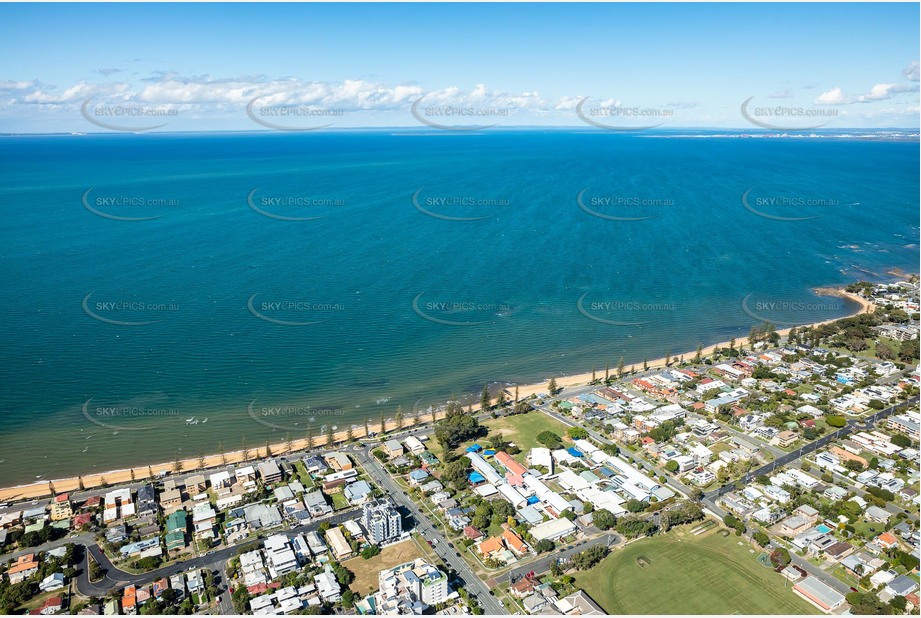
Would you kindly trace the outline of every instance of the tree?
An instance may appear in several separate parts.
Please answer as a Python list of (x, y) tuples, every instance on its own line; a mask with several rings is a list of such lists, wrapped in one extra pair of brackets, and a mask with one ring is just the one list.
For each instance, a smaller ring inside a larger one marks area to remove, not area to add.
[(782, 547), (774, 550), (770, 555), (770, 559), (775, 568), (788, 565), (791, 561), (791, 557), (789, 551), (785, 548)]
[(178, 455), (177, 456), (173, 463), (172, 469), (174, 473), (179, 474), (183, 469), (183, 464)]
[(637, 513), (645, 509), (645, 504), (641, 501), (637, 500), (631, 497), (625, 504), (625, 506), (629, 512), (633, 513)]
[(242, 446), (241, 453), (243, 462), (250, 459), (250, 451), (247, 445), (245, 435), (242, 438)]
[(827, 415), (825, 419), (826, 424), (832, 427), (839, 428), (843, 428), (846, 424), (846, 420), (844, 417), (836, 415)]
[(542, 539), (534, 545), (534, 549), (539, 553), (544, 553), (554, 551), (555, 547), (554, 543), (548, 539)]
[(383, 410), (380, 414), (380, 421), (379, 419), (380, 427), (380, 433), (384, 433), (386, 430), (386, 425)]
[(351, 424), (347, 427), (346, 434), (346, 440), (349, 444), (350, 443), (354, 440), (354, 432)]
[(466, 413), (461, 405), (455, 401), (450, 401), (447, 407), (445, 418), (435, 425), (435, 438), (446, 451), (452, 450), (468, 439), (481, 435), (482, 429), (477, 419), (474, 415)]
[(901, 361), (908, 363), (919, 358), (919, 339), (915, 338), (915, 339), (901, 341), (898, 356)]
[(333, 445), (335, 441), (334, 430), (331, 424), (326, 424), (326, 440), (324, 446), (328, 447)]
[(314, 441), (313, 432), (312, 428), (308, 425), (306, 437), (306, 449), (311, 451), (314, 447)]
[(85, 485), (82, 476), (78, 476), (78, 490), (82, 491), (85, 490)]
[(731, 513), (727, 513), (723, 518), (723, 523), (728, 527), (735, 529), (737, 537), (745, 532), (746, 528), (745, 524)]
[(154, 478), (154, 474), (151, 466), (148, 466), (148, 478), (152, 479)]
[[(205, 468), (206, 459), (204, 454), (203, 449), (199, 448), (197, 463), (197, 469), (201, 470)], [(133, 469), (132, 471), (132, 481), (133, 479)]]
[(554, 432), (547, 430), (541, 432), (536, 436), (536, 440), (544, 446), (553, 450), (558, 449), (562, 443), (562, 438)]
[(673, 473), (677, 472), (679, 468), (678, 462), (674, 460), (670, 460), (666, 463), (665, 468), (668, 472)]
[(404, 424), (404, 415), (401, 406), (398, 406), (395, 416), (396, 428), (398, 431), (402, 429)]
[(651, 521), (645, 518), (634, 515), (617, 519), (616, 530), (628, 539), (636, 538), (650, 534), (655, 528), (655, 524)]
[(548, 391), (550, 395), (556, 395), (560, 390), (557, 385), (555, 378), (550, 378), (548, 385)]
[(265, 457), (269, 458), (273, 456), (269, 439), (267, 438), (266, 437), (265, 448)]
[(292, 453), (294, 450), (293, 441), (290, 433), (286, 433), (285, 438), (285, 453)]
[(367, 560), (381, 553), (380, 547), (376, 545), (369, 545), (362, 550), (360, 554), (363, 559)]
[(575, 440), (588, 438), (588, 431), (581, 427), (570, 427), (567, 431), (569, 437)]
[(574, 567), (579, 570), (586, 570), (590, 569), (596, 565), (608, 555), (610, 549), (605, 545), (594, 545), (586, 549), (573, 555), (571, 561)]
[(354, 607), (354, 593), (350, 589), (346, 588), (341, 595), (341, 603), (343, 608), (350, 609)]
[(668, 367), (671, 363), (671, 353), (672, 352), (668, 351), (665, 358), (665, 366)]
[(593, 522), (596, 527), (603, 531), (607, 530), (615, 526), (616, 520), (613, 514), (609, 511), (605, 509), (599, 509), (593, 512)]
[(617, 371), (618, 377), (622, 379), (625, 372), (624, 369), (625, 365), (623, 356), (621, 356), (618, 361), (617, 367)]
[(365, 418), (364, 421), (364, 437), (368, 437), (370, 435), (370, 431), (369, 422), (367, 418)]
[(130, 478), (132, 482), (136, 480), (136, 476), (134, 468), (131, 468), (130, 471)]
[(481, 410), (485, 411), (489, 410), (490, 406), (490, 396), (488, 387), (485, 383), (481, 393), (480, 402), (480, 406)]
[(222, 465), (226, 465), (227, 463), (227, 459), (225, 451), (224, 443), (221, 441), (219, 443), (219, 452), (221, 460)]
[(770, 542), (770, 538), (767, 534), (760, 530), (757, 530), (751, 537), (757, 542), (760, 547), (766, 547)]
[(648, 371), (648, 359), (645, 359), (644, 357), (643, 366), (643, 372)]
[(693, 360), (695, 364), (699, 364), (701, 362), (702, 352), (702, 346), (703, 345), (699, 344), (697, 346), (695, 355)]
[(901, 448), (909, 448), (912, 443), (911, 439), (904, 435), (896, 433), (892, 436), (891, 441), (894, 445), (898, 446)]

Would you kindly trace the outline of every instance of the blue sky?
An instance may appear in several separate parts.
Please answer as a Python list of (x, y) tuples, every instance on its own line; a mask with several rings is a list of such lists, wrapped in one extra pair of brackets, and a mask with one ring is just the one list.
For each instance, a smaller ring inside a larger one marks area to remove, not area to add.
[[(791, 3), (787, 4), (195, 4), (0, 4), (0, 132), (99, 131), (86, 115), (116, 126), (148, 126), (163, 123), (165, 130), (245, 130), (265, 128), (252, 117), (283, 127), (422, 126), (426, 120), (437, 124), (563, 125), (586, 126), (587, 118), (612, 127), (754, 127), (740, 112), (740, 105), (750, 97), (749, 116), (776, 126), (799, 128), (821, 123), (828, 127), (918, 127), (918, 4)], [(409, 110), (421, 98), (415, 117)]]

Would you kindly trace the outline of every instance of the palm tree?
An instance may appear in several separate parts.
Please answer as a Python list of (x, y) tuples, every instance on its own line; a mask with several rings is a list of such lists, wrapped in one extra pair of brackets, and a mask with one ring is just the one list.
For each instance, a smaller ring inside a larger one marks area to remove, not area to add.
[(644, 371), (648, 371), (648, 359), (644, 359), (643, 364), (643, 369)]
[(272, 457), (273, 454), (272, 454), (270, 442), (268, 438), (266, 438), (265, 447), (265, 457)]
[(334, 441), (334, 431), (331, 424), (326, 424), (326, 441), (325, 446), (329, 447), (333, 445)]
[(694, 363), (699, 363), (701, 362), (702, 350), (702, 346), (699, 342), (696, 349), (696, 353), (694, 359)]
[(396, 422), (396, 426), (397, 432), (403, 428), (403, 424), (404, 418), (401, 406), (398, 406), (395, 417)]
[(286, 453), (290, 453), (294, 451), (293, 441), (291, 437), (290, 433), (287, 433), (285, 439), (285, 447)]
[(242, 438), (242, 447), (241, 452), (243, 461), (248, 461), (250, 458), (250, 451), (247, 445), (245, 435)]
[(618, 378), (622, 378), (624, 374), (624, 369), (625, 365), (623, 356), (621, 356), (618, 361), (617, 370)]
[(314, 447), (314, 441), (312, 429), (308, 423), (306, 439), (306, 446), (307, 450), (312, 450)]
[(203, 451), (200, 447), (198, 455), (197, 467), (200, 470), (205, 468), (206, 459)]
[(385, 412), (381, 411), (380, 416), (380, 433), (385, 433), (386, 429), (385, 419), (384, 417), (384, 413)]

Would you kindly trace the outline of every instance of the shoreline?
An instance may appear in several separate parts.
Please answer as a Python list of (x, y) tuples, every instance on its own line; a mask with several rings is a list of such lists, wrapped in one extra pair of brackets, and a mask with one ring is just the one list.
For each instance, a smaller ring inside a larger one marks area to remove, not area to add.
[[(265, 457), (263, 446), (250, 449), (250, 458), (244, 458), (242, 450), (204, 456), (204, 466), (199, 466), (199, 457), (180, 460), (183, 469), (177, 473), (173, 472), (175, 462), (147, 464), (99, 473), (95, 473), (60, 479), (44, 479), (38, 482), (0, 488), (0, 502), (8, 502), (49, 497), (49, 483), (53, 485), (56, 493), (80, 491), (79, 485), (81, 478), (86, 491), (98, 488), (101, 492), (105, 487), (157, 478), (157, 474), (164, 470), (170, 471), (168, 476), (179, 474), (183, 475), (222, 467), (229, 464), (260, 460)], [(778, 335), (785, 336), (792, 328), (815, 327), (849, 317), (875, 311), (875, 305), (868, 300), (837, 287), (817, 287), (812, 290), (819, 296), (837, 296), (857, 303), (860, 307), (856, 312), (833, 319), (777, 330)], [(560, 388), (588, 384), (592, 379), (592, 371), (554, 378)], [(269, 444), (274, 456), (307, 449), (307, 438), (291, 440), (292, 449), (288, 449), (285, 442)], [(417, 422), (413, 416), (404, 417), (402, 429), (434, 422), (438, 415), (438, 409), (431, 413), (420, 414)], [(518, 386), (520, 399), (546, 391), (549, 379), (541, 382)], [(701, 348), (701, 356), (709, 356), (717, 348), (727, 347), (730, 342), (726, 341)], [(327, 440), (325, 435), (313, 436), (313, 448), (325, 447)], [(665, 357), (648, 361), (648, 367), (652, 369), (666, 366)], [(334, 443), (345, 442), (348, 433), (348, 429), (334, 433)], [(672, 363), (682, 357), (692, 357), (696, 354), (695, 350), (671, 355)], [(365, 438), (364, 426), (360, 425), (352, 430), (354, 439)], [(370, 431), (380, 433), (379, 421), (368, 420)], [(396, 421), (385, 422), (385, 433), (398, 429)], [(737, 345), (749, 345), (748, 337), (736, 338)], [(642, 363), (631, 363), (624, 368), (635, 368)], [(473, 411), (479, 410), (479, 403), (474, 403)], [(595, 375), (603, 376), (603, 369)], [(153, 478), (148, 474), (148, 470), (153, 471)]]

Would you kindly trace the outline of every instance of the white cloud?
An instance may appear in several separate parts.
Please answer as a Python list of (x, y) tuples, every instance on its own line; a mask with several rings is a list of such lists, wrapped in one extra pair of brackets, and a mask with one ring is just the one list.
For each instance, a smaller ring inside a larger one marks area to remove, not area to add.
[(836, 87), (828, 91), (824, 92), (815, 100), (815, 104), (820, 105), (838, 105), (848, 103), (847, 98), (845, 97), (841, 88)]
[(768, 95), (769, 98), (792, 98), (793, 94), (791, 90), (786, 89), (781, 91), (775, 92)]
[(919, 65), (919, 61), (912, 61), (909, 66), (904, 69), (902, 73), (909, 81), (919, 82), (919, 73), (921, 73), (921, 65)]

